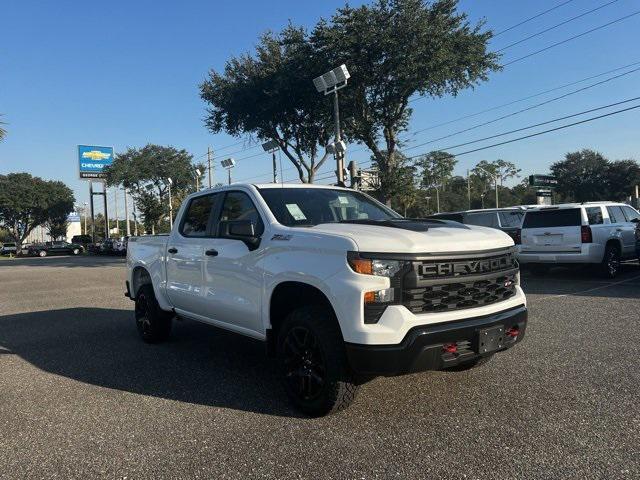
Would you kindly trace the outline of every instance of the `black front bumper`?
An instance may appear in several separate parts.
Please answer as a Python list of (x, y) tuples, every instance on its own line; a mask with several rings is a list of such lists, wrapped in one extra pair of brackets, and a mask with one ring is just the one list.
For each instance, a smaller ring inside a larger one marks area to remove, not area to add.
[[(348, 359), (354, 372), (363, 375), (392, 376), (428, 370), (440, 370), (473, 361), (483, 356), (479, 353), (479, 334), (481, 330), (501, 325), (507, 330), (513, 327), (518, 327), (518, 334), (515, 338), (506, 336), (501, 350), (505, 350), (520, 342), (524, 337), (528, 315), (526, 307), (522, 305), (496, 314), (414, 328), (409, 331), (401, 343), (396, 345), (370, 345), (347, 343), (346, 348)], [(457, 348), (455, 353), (445, 352), (443, 346), (447, 344), (456, 344)]]

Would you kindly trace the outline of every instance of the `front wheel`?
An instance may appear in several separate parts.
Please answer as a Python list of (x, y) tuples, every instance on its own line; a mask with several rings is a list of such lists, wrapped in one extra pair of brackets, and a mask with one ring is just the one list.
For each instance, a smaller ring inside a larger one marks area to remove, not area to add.
[(141, 286), (136, 296), (135, 307), (135, 316), (137, 329), (144, 342), (151, 343), (157, 343), (166, 340), (170, 334), (173, 316), (173, 312), (168, 312), (161, 309), (156, 299), (152, 286), (148, 284)]
[(600, 266), (600, 271), (603, 277), (611, 279), (615, 278), (618, 274), (620, 270), (620, 254), (617, 247), (613, 245), (607, 245), (603, 259)]
[(278, 337), (278, 352), (280, 358), (285, 391), (296, 408), (311, 416), (321, 416), (344, 409), (352, 403), (356, 395), (357, 388), (348, 364), (344, 347), (344, 342), (333, 314), (325, 308), (310, 306), (294, 310), (285, 320)]
[(78, 255), (80, 252), (81, 251), (77, 248), (76, 248), (72, 250), (72, 254), (74, 255)]
[(46, 257), (47, 255), (47, 251), (43, 250), (42, 250), (38, 252), (38, 255), (41, 257)]

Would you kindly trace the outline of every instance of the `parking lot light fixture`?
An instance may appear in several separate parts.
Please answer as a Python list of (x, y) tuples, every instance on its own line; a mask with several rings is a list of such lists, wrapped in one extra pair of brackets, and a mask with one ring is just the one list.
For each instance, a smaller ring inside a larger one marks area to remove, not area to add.
[(326, 95), (334, 93), (334, 131), (335, 136), (333, 152), (336, 162), (336, 173), (338, 185), (345, 186), (345, 170), (344, 168), (346, 147), (341, 139), (339, 112), (338, 90), (346, 86), (350, 75), (346, 66), (343, 64), (330, 71), (312, 80), (318, 92)]
[(236, 162), (233, 158), (229, 158), (221, 161), (221, 166), (227, 170), (228, 172), (228, 184), (232, 184), (231, 170), (235, 167), (236, 163)]
[(196, 191), (199, 191), (200, 187), (199, 186), (199, 178), (201, 177), (202, 173), (198, 168), (195, 168), (194, 171), (194, 175), (196, 183)]
[(273, 181), (273, 183), (277, 183), (277, 173), (276, 160), (276, 156), (275, 152), (279, 150), (279, 145), (277, 141), (273, 140), (268, 141), (263, 143), (262, 147), (265, 152), (273, 154), (272, 155)]

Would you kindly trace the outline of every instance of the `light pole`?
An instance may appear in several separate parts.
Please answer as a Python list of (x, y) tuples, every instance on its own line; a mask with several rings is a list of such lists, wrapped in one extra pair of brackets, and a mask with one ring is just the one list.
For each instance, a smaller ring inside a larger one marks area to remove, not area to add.
[(83, 211), (84, 217), (84, 230), (83, 234), (86, 235), (87, 233), (87, 207), (88, 203), (86, 202), (83, 203), (84, 207)]
[(201, 171), (197, 168), (194, 169), (194, 174), (196, 182), (196, 191), (199, 191), (200, 187), (199, 186), (199, 179), (201, 175)]
[(232, 182), (231, 172), (232, 168), (234, 168), (236, 164), (235, 160), (233, 158), (229, 158), (221, 161), (221, 166), (227, 170), (228, 172), (228, 184), (230, 185)]
[(481, 167), (477, 166), (476, 167), (477, 169), (481, 170), (493, 178), (495, 185), (495, 198), (496, 208), (500, 207), (499, 206), (499, 202), (498, 183), (498, 178), (497, 174), (494, 174)]
[(171, 178), (168, 178), (167, 181), (169, 206), (170, 222), (170, 227), (172, 230), (173, 224), (173, 211), (172, 207), (171, 190), (171, 186), (173, 182)]
[(343, 64), (338, 67), (320, 76), (313, 79), (314, 86), (316, 87), (317, 91), (326, 95), (333, 93), (334, 97), (333, 101), (334, 105), (334, 129), (335, 139), (332, 149), (336, 162), (336, 175), (338, 185), (345, 186), (345, 173), (344, 164), (346, 148), (346, 144), (341, 139), (341, 135), (339, 113), (339, 107), (338, 90), (345, 87), (350, 76), (346, 66)]
[(272, 155), (273, 181), (273, 183), (277, 183), (277, 175), (276, 156), (275, 152), (279, 150), (279, 144), (274, 140), (270, 140), (262, 144), (262, 147), (265, 152), (273, 154)]

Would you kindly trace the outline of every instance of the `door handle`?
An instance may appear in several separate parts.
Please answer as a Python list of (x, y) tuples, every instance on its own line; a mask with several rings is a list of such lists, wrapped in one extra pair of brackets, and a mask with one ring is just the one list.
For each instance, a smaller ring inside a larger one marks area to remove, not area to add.
[(624, 230), (621, 228), (616, 228), (617, 233), (618, 232), (622, 232)]
[(218, 251), (214, 249), (210, 249), (205, 251), (205, 255), (210, 256), (216, 256), (218, 255)]
[(167, 250), (168, 252), (169, 253), (174, 254), (178, 252), (177, 248), (173, 247), (172, 247)]

